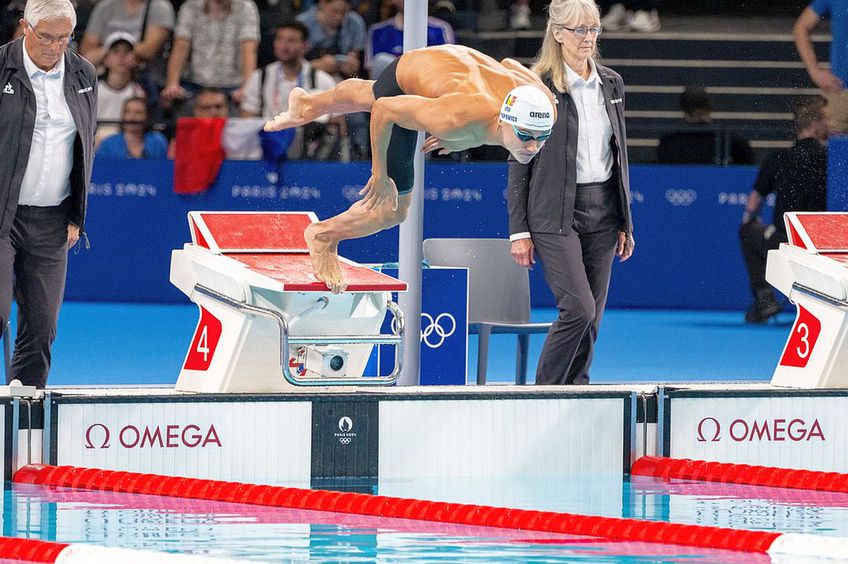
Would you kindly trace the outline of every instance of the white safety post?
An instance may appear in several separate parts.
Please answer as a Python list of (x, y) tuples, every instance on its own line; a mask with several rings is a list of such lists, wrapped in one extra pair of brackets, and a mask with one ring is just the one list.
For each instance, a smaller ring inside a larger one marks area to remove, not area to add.
[[(420, 336), (422, 269), (424, 165), (424, 155), (419, 151), (423, 141), (423, 133), (419, 133), (414, 161), (414, 187), (412, 193), (412, 199), (407, 218), (400, 227), (399, 246), (399, 278), (408, 284), (408, 292), (399, 294), (399, 305), (406, 322), (406, 329), (403, 342), (404, 367), (398, 382), (399, 385), (418, 385), (420, 381)], [(427, 0), (404, 0), (404, 21), (403, 46), (404, 52), (426, 46), (427, 34), (428, 4)]]

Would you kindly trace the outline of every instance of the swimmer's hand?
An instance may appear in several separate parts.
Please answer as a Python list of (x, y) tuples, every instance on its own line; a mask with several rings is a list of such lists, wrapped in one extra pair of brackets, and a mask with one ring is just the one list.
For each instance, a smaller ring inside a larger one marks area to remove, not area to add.
[(427, 153), (438, 150), (438, 155), (446, 155), (452, 152), (452, 149), (446, 146), (443, 141), (433, 136), (429, 136), (424, 142), (422, 146), (422, 152)]
[(363, 198), (362, 202), (367, 210), (372, 210), (377, 208), (389, 202), (393, 211), (398, 209), (398, 193), (395, 182), (389, 176), (379, 177), (371, 176), (367, 184), (359, 193)]

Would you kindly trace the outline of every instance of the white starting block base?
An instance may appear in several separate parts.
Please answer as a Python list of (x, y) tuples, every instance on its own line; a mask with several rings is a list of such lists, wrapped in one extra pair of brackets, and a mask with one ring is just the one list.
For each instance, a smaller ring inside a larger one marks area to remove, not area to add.
[[(349, 285), (346, 293), (333, 294), (313, 277), (302, 230), (316, 218), (310, 213), (262, 213), (190, 212), (189, 221), (193, 242), (172, 253), (171, 281), (199, 307), (199, 321), (175, 388), (180, 391), (205, 392), (277, 392), (311, 386), (393, 384), (402, 364), (398, 351), (393, 374), (362, 377), (374, 344), (399, 344), (403, 327), (399, 312), (390, 301), (392, 291), (405, 291), (405, 283), (346, 260), (339, 259)], [(387, 310), (396, 315), (395, 335), (379, 335)]]
[(797, 306), (796, 319), (772, 379), (772, 385), (802, 388), (848, 388), (848, 213), (786, 213), (785, 220), (790, 241), (769, 253), (765, 278)]

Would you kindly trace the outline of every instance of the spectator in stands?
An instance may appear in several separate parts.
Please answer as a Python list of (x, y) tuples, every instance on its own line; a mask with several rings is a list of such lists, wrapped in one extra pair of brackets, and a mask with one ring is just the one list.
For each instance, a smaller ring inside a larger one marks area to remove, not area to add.
[(199, 118), (228, 118), (230, 113), (230, 101), (224, 91), (210, 88), (203, 88), (195, 95), (192, 110), (192, 117)]
[[(848, 74), (848, 4), (838, 0), (813, 0), (801, 13), (794, 26), (793, 32), (797, 50), (812, 81), (823, 90), (828, 99), (828, 112), (835, 130), (842, 132), (848, 131)], [(831, 17), (830, 69), (820, 66), (810, 35), (823, 17)]]
[[(813, 0), (802, 12), (796, 21), (793, 30), (794, 37), (797, 50), (812, 81), (823, 90), (827, 92), (835, 92), (843, 90), (848, 82), (848, 6), (844, 2), (829, 0)], [(820, 66), (811, 38), (812, 33), (819, 23), (821, 19), (829, 16), (831, 20), (832, 40), (830, 48), (830, 69)]]
[[(365, 54), (365, 66), (371, 78), (375, 80), (390, 63), (403, 53), (403, 36), (404, 0), (391, 0), (391, 6), (394, 13), (388, 18), (370, 27), (368, 31)], [(427, 46), (455, 43), (454, 32), (449, 24), (436, 18), (428, 17), (427, 40)]]
[(165, 51), (174, 26), (174, 10), (168, 0), (100, 0), (93, 9), (83, 36), (79, 52), (97, 67), (101, 67), (108, 50), (105, 40), (117, 32), (124, 32), (134, 38), (133, 49), (136, 61), (140, 64), (140, 81), (145, 88), (149, 96), (155, 97), (164, 84), (166, 63), (165, 58)]
[(242, 88), (256, 68), (259, 33), (258, 10), (252, 0), (189, 0), (181, 7), (178, 15), (173, 48), (168, 64), (166, 85), (161, 95), (167, 102), (184, 99), (188, 93), (196, 93), (203, 88), (213, 88), (223, 90), (238, 104), (242, 101)]
[(118, 132), (121, 127), (116, 123), (102, 123), (121, 121), (124, 110), (124, 104), (127, 100), (145, 96), (145, 92), (139, 83), (135, 81), (134, 73), (137, 65), (133, 48), (135, 37), (125, 32), (116, 32), (109, 36), (105, 42), (106, 54), (103, 61), (105, 70), (99, 79), (97, 109), (98, 129), (96, 138), (98, 142)]
[[(831, 130), (831, 124), (825, 110), (827, 102), (822, 96), (816, 96), (797, 103), (794, 112), (798, 141), (790, 148), (775, 152), (763, 164), (748, 199), (739, 232), (743, 257), (747, 268), (754, 301), (745, 315), (745, 323), (764, 323), (783, 309), (765, 278), (767, 251), (778, 248), (780, 243), (788, 241), (782, 214), (793, 211), (825, 211), (827, 203), (826, 187), (827, 183), (827, 154), (826, 141)], [(773, 221), (771, 225), (765, 225), (760, 219), (760, 211), (764, 200), (771, 192), (776, 195)]]
[[(247, 84), (241, 110), (241, 117), (262, 117), (268, 120), (288, 109), (288, 100), (291, 90), (298, 86), (311, 93), (325, 91), (334, 87), (336, 83), (329, 74), (313, 67), (304, 57), (308, 47), (308, 30), (301, 21), (290, 21), (277, 27), (274, 42), (274, 53), (276, 61), (254, 72)], [(328, 129), (324, 118), (323, 123), (308, 124), (298, 129), (295, 139), (289, 147), (289, 158), (301, 158), (304, 154), (304, 140), (321, 140), (318, 142), (335, 145), (338, 140), (337, 129)]]
[(0, 46), (18, 36), (22, 33), (19, 22), (24, 9), (25, 0), (10, 0), (6, 6), (0, 8)]
[(529, 0), (513, 0), (513, 1), (510, 7), (510, 27), (515, 30), (528, 29), (531, 27), (531, 8)]
[(658, 0), (629, 0), (611, 2), (602, 0), (600, 3), (603, 8), (609, 8), (602, 21), (603, 29), (611, 31), (620, 31), (653, 32), (658, 31), (661, 27), (657, 9)]
[(533, 69), (557, 98), (560, 113), (547, 142), (534, 160), (523, 163), (511, 156), (507, 191), (511, 252), (516, 264), (532, 269), (537, 251), (543, 261), (546, 280), (556, 298), (559, 314), (548, 333), (537, 368), (536, 384), (588, 384), (595, 341), (605, 307), (613, 260), (617, 254), (623, 262), (631, 256), (635, 246), (630, 208), (629, 173), (624, 117), (624, 85), (620, 75), (596, 62), (598, 36), (601, 31), (599, 9), (593, 0), (553, 0), (549, 7), (549, 18), (539, 58)]
[(309, 10), (299, 15), (297, 19), (305, 24), (308, 29), (311, 49), (306, 55), (307, 60), (316, 68), (340, 78), (347, 78), (355, 75), (359, 72), (365, 44), (366, 27), (363, 19), (356, 12), (351, 10), (347, 0), (319, 0), (318, 4)]
[(663, 135), (658, 146), (658, 162), (664, 164), (720, 164), (727, 160), (726, 164), (751, 164), (755, 162), (752, 149), (746, 141), (731, 133), (727, 133), (721, 128), (712, 125), (712, 109), (710, 100), (705, 88), (699, 85), (688, 85), (680, 96), (680, 107), (683, 112), (686, 129)]
[[(365, 47), (366, 25), (361, 16), (351, 9), (348, 0), (318, 0), (317, 4), (307, 11), (299, 15), (297, 19), (305, 24), (309, 31), (310, 50), (305, 56), (312, 66), (331, 74), (337, 81), (356, 76), (361, 72), (362, 56)], [(355, 153), (358, 158), (367, 158), (370, 151), (368, 115), (362, 112), (345, 115), (347, 129), (351, 134), (351, 144)]]
[(292, 0), (255, 0), (258, 9), (260, 29), (260, 41), (258, 50), (257, 67), (264, 66), (274, 61), (273, 48), (277, 27), (294, 19), (297, 13)]
[(150, 131), (149, 111), (146, 98), (142, 97), (132, 97), (124, 102), (121, 118), (122, 122), (120, 132), (104, 139), (97, 152), (98, 156), (141, 159), (146, 158), (165, 158), (168, 150), (168, 143), (165, 137), (160, 133)]

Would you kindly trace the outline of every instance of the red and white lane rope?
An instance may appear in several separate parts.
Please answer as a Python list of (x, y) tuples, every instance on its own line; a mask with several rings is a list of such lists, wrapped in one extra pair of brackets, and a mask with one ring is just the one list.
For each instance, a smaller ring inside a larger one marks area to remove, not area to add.
[(848, 557), (848, 539), (822, 537), (811, 535), (790, 535), (778, 533), (583, 515), (420, 500), (345, 492), (326, 491), (165, 476), (150, 474), (61, 466), (29, 465), (14, 474), (13, 482), (63, 487), (219, 501), (268, 506), (430, 521), (601, 537), (610, 539), (762, 553), (789, 554), (824, 557)]
[(168, 553), (76, 544), (69, 544), (8, 537), (0, 537), (0, 560), (16, 560), (40, 563), (71, 564), (119, 563), (124, 564), (235, 564), (239, 561), (210, 558), (190, 555), (180, 555)]
[(631, 468), (631, 474), (660, 478), (664, 480), (678, 479), (772, 487), (848, 493), (848, 474), (833, 472), (827, 472), (727, 463), (702, 461), (698, 460), (644, 456), (638, 459)]

